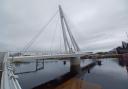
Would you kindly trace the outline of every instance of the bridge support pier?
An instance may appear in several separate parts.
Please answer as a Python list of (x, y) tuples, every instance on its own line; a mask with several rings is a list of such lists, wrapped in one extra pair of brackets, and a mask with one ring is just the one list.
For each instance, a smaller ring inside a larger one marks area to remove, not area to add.
[(74, 57), (76, 58), (71, 58), (70, 61), (70, 73), (72, 74), (76, 74), (81, 72), (80, 63), (80, 57)]

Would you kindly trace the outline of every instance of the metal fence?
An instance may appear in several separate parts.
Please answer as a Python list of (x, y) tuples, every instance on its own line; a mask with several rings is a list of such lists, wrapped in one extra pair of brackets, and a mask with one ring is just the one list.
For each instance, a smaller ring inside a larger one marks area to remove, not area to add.
[(5, 53), (4, 56), (2, 67), (2, 72), (1, 85), (1, 89), (21, 89), (21, 87), (17, 79), (19, 77), (16, 75), (14, 75), (13, 70), (14, 70), (12, 65), (11, 64), (10, 60), (6, 60), (8, 59), (8, 53)]

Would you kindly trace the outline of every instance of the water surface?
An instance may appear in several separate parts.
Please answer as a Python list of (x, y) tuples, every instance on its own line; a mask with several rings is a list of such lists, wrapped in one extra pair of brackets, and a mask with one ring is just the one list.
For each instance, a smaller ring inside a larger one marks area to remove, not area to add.
[(99, 85), (104, 89), (128, 89), (128, 73), (125, 66), (124, 67), (120, 66), (117, 59), (105, 59), (107, 60), (102, 60), (102, 65), (100, 66), (96, 65), (91, 71), (90, 73), (86, 74), (83, 76), (84, 80), (90, 82), (90, 83), (94, 83)]
[[(16, 73), (24, 73), (22, 74), (18, 74), (19, 76), (19, 81), (23, 89), (30, 89), (34, 87), (49, 81), (54, 79), (70, 71), (70, 61), (62, 60), (63, 61), (57, 60), (45, 60), (44, 62), (44, 66), (42, 63), (43, 61), (39, 61), (38, 66), (38, 68), (36, 69), (37, 64), (35, 63), (37, 62), (24, 63), (16, 65)], [(87, 73), (82, 76), (81, 76), (85, 81), (96, 84), (100, 85), (103, 89), (128, 89), (128, 74), (126, 68), (119, 65), (118, 59), (114, 59), (108, 58), (110, 59), (100, 59), (102, 60), (102, 64), (101, 66), (97, 65), (92, 69), (91, 69), (90, 73)], [(81, 61), (81, 67), (85, 66), (92, 62), (92, 60), (90, 59), (86, 59)], [(30, 71), (30, 73), (25, 73), (23, 72), (27, 72)], [(66, 64), (63, 62), (66, 61)], [(35, 71), (37, 70), (38, 70), (39, 71)], [(41, 69), (39, 70), (37, 69)]]

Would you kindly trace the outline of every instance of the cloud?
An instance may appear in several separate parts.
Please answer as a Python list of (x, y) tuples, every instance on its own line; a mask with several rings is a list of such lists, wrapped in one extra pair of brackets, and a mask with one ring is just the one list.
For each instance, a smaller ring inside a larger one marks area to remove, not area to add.
[[(72, 32), (81, 49), (82, 50), (86, 51), (109, 50), (116, 47), (117, 46), (119, 46), (122, 40), (126, 40), (125, 32), (127, 32), (128, 26), (128, 5), (127, 7), (128, 1), (126, 0), (51, 0), (17, 0), (2, 0), (4, 1), (0, 1), (0, 48), (3, 50), (21, 50), (40, 30), (47, 22), (50, 18), (58, 9), (58, 4), (61, 4), (69, 24)], [(53, 50), (59, 49), (63, 49), (63, 42), (62, 35), (59, 18), (59, 13), (57, 18), (56, 16), (55, 18), (41, 35), (32, 46), (30, 49), (32, 50), (36, 49), (38, 50), (49, 49), (52, 47)]]

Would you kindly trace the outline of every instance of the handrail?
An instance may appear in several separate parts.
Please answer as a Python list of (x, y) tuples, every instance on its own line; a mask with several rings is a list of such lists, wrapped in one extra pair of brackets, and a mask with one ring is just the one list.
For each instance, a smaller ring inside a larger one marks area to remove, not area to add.
[(1, 89), (21, 89), (21, 87), (17, 79), (17, 77), (19, 76), (15, 75), (14, 76), (13, 69), (12, 65), (11, 65), (9, 60), (7, 60), (8, 58), (8, 53), (5, 53), (4, 59), (3, 62), (3, 66), (2, 64), (3, 68), (3, 69), (1, 81)]

